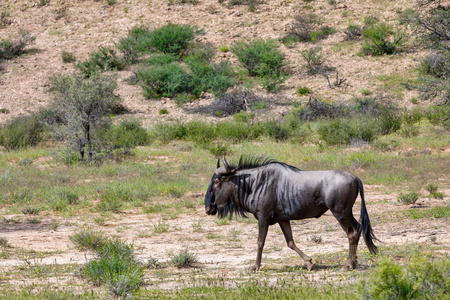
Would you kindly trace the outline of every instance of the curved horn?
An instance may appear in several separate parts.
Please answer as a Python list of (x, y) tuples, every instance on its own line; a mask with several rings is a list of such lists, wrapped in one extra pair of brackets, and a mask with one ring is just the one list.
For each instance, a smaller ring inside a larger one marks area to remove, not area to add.
[(220, 168), (220, 157), (217, 162), (217, 169)]
[(223, 156), (223, 163), (225, 168), (228, 174), (229, 173), (232, 171), (229, 165), (226, 160), (224, 154)]

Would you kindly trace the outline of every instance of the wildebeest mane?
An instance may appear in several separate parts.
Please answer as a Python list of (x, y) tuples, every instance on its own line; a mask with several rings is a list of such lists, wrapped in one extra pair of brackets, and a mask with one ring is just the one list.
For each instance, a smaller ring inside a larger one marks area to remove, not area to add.
[[(238, 180), (237, 183), (239, 190), (238, 198), (238, 203), (234, 203), (230, 202), (222, 208), (218, 208), (218, 214), (219, 218), (223, 218), (229, 216), (231, 220), (233, 215), (240, 216), (247, 219), (246, 210), (240, 205), (247, 195), (251, 193), (251, 187), (247, 184), (245, 180)], [(286, 168), (295, 171), (301, 171), (295, 167), (268, 157), (260, 156), (241, 156), (239, 160), (238, 166), (230, 165), (228, 166), (232, 169), (236, 169), (239, 167), (238, 171), (242, 171), (256, 168), (261, 167), (272, 164), (277, 164), (281, 165)], [(246, 175), (241, 173), (235, 177), (242, 177)]]
[(240, 157), (239, 162), (237, 166), (231, 165), (230, 166), (231, 169), (235, 169), (235, 168), (239, 167), (239, 170), (243, 170), (256, 168), (264, 166), (271, 164), (279, 164), (285, 167), (294, 171), (301, 171), (297, 168), (269, 157), (259, 156), (246, 156), (244, 155)]

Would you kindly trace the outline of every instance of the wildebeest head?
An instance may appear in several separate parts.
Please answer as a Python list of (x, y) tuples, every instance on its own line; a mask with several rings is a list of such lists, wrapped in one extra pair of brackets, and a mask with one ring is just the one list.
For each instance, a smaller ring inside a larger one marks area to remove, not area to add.
[(231, 191), (228, 182), (231, 177), (235, 174), (239, 167), (235, 168), (231, 168), (227, 162), (223, 155), (223, 167), (220, 167), (220, 158), (217, 163), (217, 168), (212, 178), (209, 186), (206, 193), (205, 198), (205, 209), (207, 214), (211, 215), (215, 215), (218, 209), (225, 207), (229, 203), (229, 199), (231, 195)]

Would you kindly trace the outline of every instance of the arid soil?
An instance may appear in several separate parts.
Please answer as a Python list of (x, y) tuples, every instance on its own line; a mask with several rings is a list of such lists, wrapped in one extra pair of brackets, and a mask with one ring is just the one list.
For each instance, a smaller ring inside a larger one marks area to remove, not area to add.
[[(6, 12), (10, 24), (0, 29), (0, 38), (15, 40), (20, 30), (27, 30), (36, 40), (27, 48), (31, 52), (13, 60), (4, 62), (0, 74), (0, 107), (8, 110), (9, 114), (0, 114), (0, 124), (18, 116), (35, 111), (49, 103), (52, 98), (49, 88), (49, 78), (56, 74), (74, 72), (73, 64), (63, 62), (61, 56), (63, 51), (73, 52), (78, 61), (87, 59), (90, 53), (98, 50), (99, 46), (112, 46), (134, 26), (142, 25), (152, 29), (171, 23), (196, 25), (205, 32), (197, 41), (212, 43), (217, 50), (216, 61), (228, 59), (237, 66), (237, 60), (231, 52), (222, 52), (218, 49), (223, 45), (229, 47), (238, 40), (270, 39), (280, 39), (288, 33), (296, 15), (314, 13), (321, 18), (323, 24), (335, 28), (337, 32), (318, 43), (297, 43), (288, 48), (280, 43), (281, 50), (286, 54), (290, 75), (283, 89), (274, 96), (283, 103), (289, 103), (298, 98), (296, 91), (298, 87), (305, 86), (330, 101), (346, 101), (361, 94), (362, 88), (407, 105), (415, 93), (403, 90), (398, 94), (389, 86), (390, 81), (413, 76), (412, 71), (417, 62), (414, 58), (421, 55), (413, 44), (407, 43), (401, 55), (378, 57), (362, 57), (358, 55), (362, 42), (344, 42), (346, 29), (349, 24), (363, 25), (365, 17), (374, 16), (393, 24), (397, 23), (397, 13), (413, 6), (415, 1), (336, 1), (337, 5), (330, 5), (327, 0), (319, 0), (310, 2), (277, 0), (258, 5), (255, 12), (250, 12), (246, 5), (228, 7), (225, 0), (223, 5), (216, 0), (201, 0), (198, 5), (180, 4), (176, 1), (160, 0), (149, 1), (131, 0), (119, 0), (113, 5), (108, 5), (105, 1), (81, 0), (70, 1), (52, 0), (45, 6), (39, 6), (38, 0), (15, 0), (0, 2), (0, 12)], [(215, 121), (213, 117), (190, 113), (176, 105), (173, 100), (165, 99), (159, 101), (143, 99), (140, 87), (131, 85), (125, 80), (133, 74), (134, 66), (118, 73), (118, 93), (131, 113), (131, 117), (138, 117), (146, 128), (157, 122), (178, 119), (184, 121), (200, 118)], [(334, 67), (338, 70), (340, 78), (346, 80), (342, 87), (331, 89), (324, 76), (311, 76), (306, 73), (301, 51), (318, 46), (322, 47), (326, 65)], [(286, 111), (287, 107), (274, 107), (266, 116), (273, 118)], [(212, 101), (213, 95), (204, 94), (193, 106)], [(164, 107), (169, 110), (169, 115), (158, 115), (159, 110)]]
[[(15, 253), (24, 252), (13, 257), (0, 260), (0, 267), (5, 271), (22, 266), (28, 261), (33, 264), (33, 260), (26, 258), (34, 251), (44, 253), (34, 263), (63, 265), (70, 264), (82, 265), (93, 257), (92, 253), (78, 250), (68, 237), (81, 227), (88, 226), (103, 231), (105, 235), (119, 237), (134, 245), (137, 257), (144, 262), (153, 257), (161, 263), (170, 260), (173, 254), (178, 254), (183, 248), (196, 255), (199, 262), (196, 269), (189, 271), (189, 276), (201, 275), (213, 277), (219, 275), (225, 278), (231, 278), (245, 275), (249, 266), (254, 263), (256, 253), (257, 223), (232, 220), (223, 226), (219, 224), (216, 217), (207, 216), (202, 205), (198, 204), (191, 213), (181, 215), (173, 219), (162, 220), (162, 216), (158, 214), (145, 214), (130, 211), (116, 215), (102, 226), (95, 225), (93, 219), (95, 215), (72, 217), (61, 217), (43, 216), (40, 224), (31, 224), (24, 218), (16, 222), (2, 222), (0, 226), (1, 235), (6, 238)], [(367, 186), (366, 196), (369, 214), (381, 251), (395, 245), (416, 245), (421, 244), (443, 253), (449, 253), (450, 233), (447, 229), (450, 222), (446, 218), (434, 219), (412, 219), (405, 216), (402, 212), (409, 209), (425, 209), (435, 206), (448, 204), (449, 198), (442, 200), (421, 200), (412, 207), (398, 203), (396, 196), (379, 194), (374, 187)], [(347, 238), (334, 217), (328, 212), (320, 218), (294, 221), (292, 226), (296, 243), (302, 250), (315, 259), (319, 256), (329, 253), (342, 253), (338, 260), (329, 265), (323, 261), (319, 262), (315, 271), (308, 273), (306, 277), (312, 280), (334, 279), (340, 273), (335, 270), (345, 263), (348, 247)], [(286, 246), (282, 233), (278, 226), (274, 225), (270, 228), (263, 255), (262, 271), (291, 269), (304, 268), (302, 260)], [(165, 269), (168, 275), (163, 279), (150, 272), (147, 276), (148, 288), (171, 288), (175, 286), (182, 286), (183, 272), (174, 268)], [(154, 228), (160, 221), (169, 225), (168, 231), (163, 233), (155, 233)], [(19, 284), (27, 284), (51, 280), (47, 278), (33, 279), (23, 278)], [(366, 259), (360, 259), (358, 269), (363, 270), (372, 263)], [(358, 199), (353, 209), (356, 219), (359, 215), (360, 202)], [(60, 225), (55, 231), (48, 227), (54, 218)], [(5, 215), (5, 220), (13, 220), (21, 216)], [(361, 240), (359, 249), (367, 249)], [(448, 188), (445, 193), (450, 194)]]

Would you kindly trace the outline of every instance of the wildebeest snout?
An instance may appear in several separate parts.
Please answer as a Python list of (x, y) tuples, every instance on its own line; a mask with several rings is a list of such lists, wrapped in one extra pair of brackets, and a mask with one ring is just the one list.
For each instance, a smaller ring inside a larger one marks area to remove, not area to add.
[(207, 214), (210, 215), (215, 215), (217, 213), (217, 209), (216, 205), (207, 205), (205, 209)]

